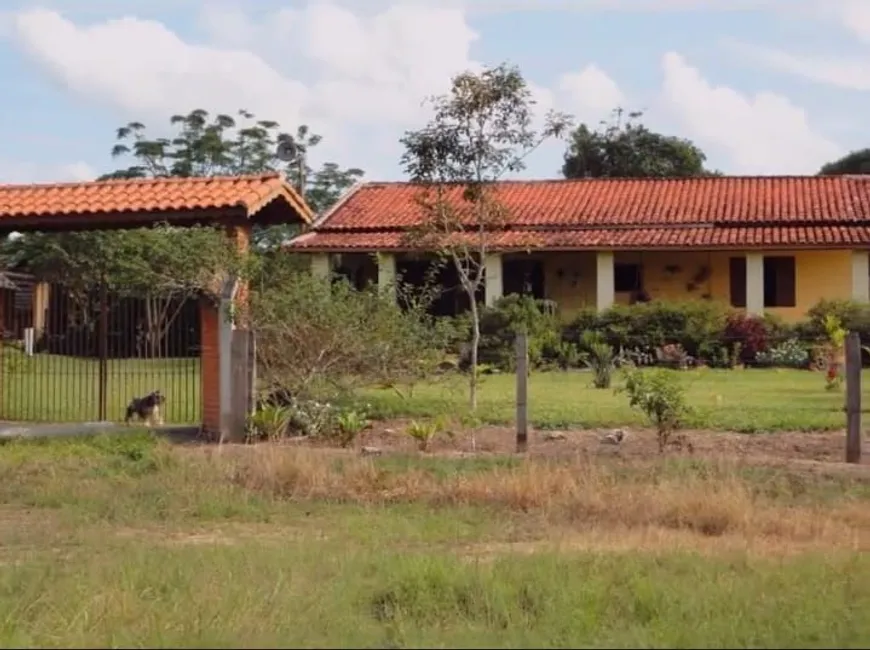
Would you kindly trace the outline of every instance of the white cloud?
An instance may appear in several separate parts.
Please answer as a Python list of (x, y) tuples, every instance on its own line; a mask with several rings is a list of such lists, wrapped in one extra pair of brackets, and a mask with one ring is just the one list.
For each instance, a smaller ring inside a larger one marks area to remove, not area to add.
[(751, 174), (792, 174), (815, 173), (823, 163), (843, 153), (839, 146), (813, 131), (809, 124), (805, 111), (791, 103), (786, 97), (770, 92), (747, 96), (731, 88), (713, 85), (678, 54), (673, 52), (663, 55), (662, 62), (664, 77), (663, 93), (665, 102), (684, 126), (688, 136), (696, 140), (702, 148), (713, 147), (727, 152), (735, 172)]
[[(842, 0), (838, 3), (833, 3), (833, 8), (845, 28), (850, 31), (860, 39), (866, 42), (870, 43), (870, 4), (864, 0)], [(830, 3), (826, 6), (831, 8)]]
[(870, 2), (866, 0), (818, 0), (812, 6), (811, 19), (817, 22), (832, 23), (856, 38), (859, 51), (858, 55), (841, 55), (788, 51), (783, 49), (734, 41), (726, 41), (726, 46), (756, 62), (778, 71), (805, 78), (811, 81), (857, 91), (870, 91), (870, 41)]
[(27, 53), (57, 79), (76, 92), (117, 106), (132, 113), (158, 115), (164, 119), (182, 107), (212, 106), (217, 110), (236, 111), (239, 101), (286, 115), (289, 123), (298, 122), (300, 109), (306, 100), (307, 90), (304, 85), (284, 77), (251, 52), (240, 50), (225, 50), (185, 43), (158, 21), (123, 18), (81, 28), (53, 11), (34, 10), (21, 13), (16, 17), (15, 26), (19, 41)]
[(99, 174), (87, 163), (80, 161), (68, 164), (48, 165), (31, 162), (15, 161), (0, 159), (0, 184), (14, 184), (88, 181), (95, 180)]
[(559, 82), (559, 89), (564, 95), (570, 108), (576, 115), (579, 122), (595, 125), (601, 120), (607, 118), (613, 110), (625, 103), (626, 97), (616, 82), (595, 64), (589, 64), (578, 73), (568, 73), (563, 75)]
[[(277, 119), (288, 128), (306, 122), (325, 139), (314, 155), (364, 167), (372, 177), (396, 176), (401, 131), (421, 124), (430, 114), (422, 99), (447, 89), (450, 77), (463, 70), (480, 68), (471, 51), (480, 35), (468, 24), (466, 12), (451, 4), (395, 2), (375, 13), (362, 13), (325, 0), (301, 8), (254, 14), (232, 6), (204, 4), (199, 23), (207, 44), (186, 42), (160, 22), (129, 17), (79, 25), (47, 9), (17, 13), (12, 25), (18, 44), (43, 70), (70, 90), (95, 102), (121, 110), (125, 117), (162, 125), (170, 114), (195, 108), (230, 113), (244, 107), (260, 117)], [(731, 88), (713, 87), (675, 53), (664, 57), (666, 106), (681, 120), (675, 131), (697, 139), (700, 145), (720, 148), (733, 163), (721, 165), (729, 171), (776, 173), (815, 170), (839, 148), (812, 131), (803, 110), (771, 92), (747, 98)], [(553, 108), (575, 113), (578, 119), (594, 125), (627, 100), (628, 94), (599, 65), (585, 61), (571, 71), (564, 71), (553, 88), (530, 84), (540, 112)]]
[(731, 42), (726, 45), (754, 61), (776, 70), (805, 78), (815, 82), (827, 84), (851, 90), (862, 91), (870, 90), (870, 57), (858, 57), (808, 54), (797, 54), (774, 48), (737, 42)]

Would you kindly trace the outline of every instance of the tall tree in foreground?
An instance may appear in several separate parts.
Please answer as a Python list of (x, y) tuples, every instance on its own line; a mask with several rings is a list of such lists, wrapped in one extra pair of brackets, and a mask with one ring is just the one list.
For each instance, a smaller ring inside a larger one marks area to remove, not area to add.
[(642, 112), (638, 111), (626, 114), (622, 108), (616, 108), (611, 122), (602, 122), (597, 130), (592, 130), (585, 124), (580, 124), (571, 134), (562, 170), (565, 178), (654, 178), (703, 176), (719, 173), (705, 170), (706, 156), (701, 149), (688, 140), (651, 131), (641, 123)]
[(471, 362), (469, 386), (470, 407), (473, 412), (477, 406), (477, 363), (480, 338), (480, 310), (477, 299), (484, 282), (485, 261), (492, 248), (493, 232), (510, 217), (499, 200), (495, 185), (506, 173), (523, 170), (525, 158), (546, 139), (560, 136), (569, 126), (569, 117), (550, 112), (540, 130), (533, 129), (533, 101), (528, 85), (518, 69), (503, 64), (479, 73), (465, 72), (455, 77), (447, 94), (431, 98), (434, 114), (428, 125), (417, 131), (407, 132), (401, 141), (405, 149), (402, 163), (411, 180), (423, 186), (418, 198), (421, 211), (421, 222), (408, 235), (411, 245), (437, 251), (455, 266), (461, 287), (469, 299), (472, 321)]
[(837, 160), (828, 163), (822, 166), (818, 175), (846, 175), (853, 174), (857, 175), (870, 174), (870, 148), (867, 148), (859, 150), (853, 151)]

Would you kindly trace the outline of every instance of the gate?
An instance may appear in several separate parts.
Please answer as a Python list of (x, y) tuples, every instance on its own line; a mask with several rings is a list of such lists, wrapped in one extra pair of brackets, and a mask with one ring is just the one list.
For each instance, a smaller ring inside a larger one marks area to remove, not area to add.
[(166, 398), (163, 413), (166, 424), (196, 424), (201, 422), (200, 310), (196, 297), (167, 297), (118, 295), (100, 287), (78, 293), (61, 285), (36, 282), (26, 274), (6, 272), (0, 275), (0, 421), (74, 422), (123, 419), (128, 402), (158, 389)]

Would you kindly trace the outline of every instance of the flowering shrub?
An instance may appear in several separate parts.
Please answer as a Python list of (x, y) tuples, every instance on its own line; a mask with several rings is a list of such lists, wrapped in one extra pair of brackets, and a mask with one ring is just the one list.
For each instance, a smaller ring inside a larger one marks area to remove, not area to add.
[(766, 350), (758, 352), (755, 359), (757, 364), (768, 366), (792, 368), (808, 368), (810, 361), (810, 354), (806, 347), (800, 343), (797, 339), (792, 338)]

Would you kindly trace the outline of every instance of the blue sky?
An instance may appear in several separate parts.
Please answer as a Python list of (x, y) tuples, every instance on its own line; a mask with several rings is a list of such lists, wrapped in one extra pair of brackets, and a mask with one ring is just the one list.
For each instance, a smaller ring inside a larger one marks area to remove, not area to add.
[[(590, 0), (525, 2), (364, 0), (341, 2), (150, 0), (59, 1), (6, 3), (0, 11), (0, 91), (6, 100), (0, 109), (0, 183), (84, 179), (118, 166), (109, 156), (115, 128), (131, 120), (144, 121), (156, 135), (165, 135), (169, 115), (199, 107), (228, 113), (243, 107), (290, 128), (304, 121), (325, 137), (313, 160), (365, 168), (372, 179), (401, 179), (398, 139), (403, 131), (426, 123), (422, 97), (443, 90), (451, 75), (465, 68), (507, 60), (520, 66), (543, 106), (574, 113), (579, 120), (596, 123), (617, 105), (646, 111), (645, 121), (653, 128), (690, 138), (708, 153), (711, 165), (733, 174), (814, 173), (821, 164), (852, 149), (870, 146), (870, 129), (864, 119), (870, 99), (870, 0)], [(564, 144), (553, 143), (533, 155), (524, 176), (544, 177), (557, 175)]]

